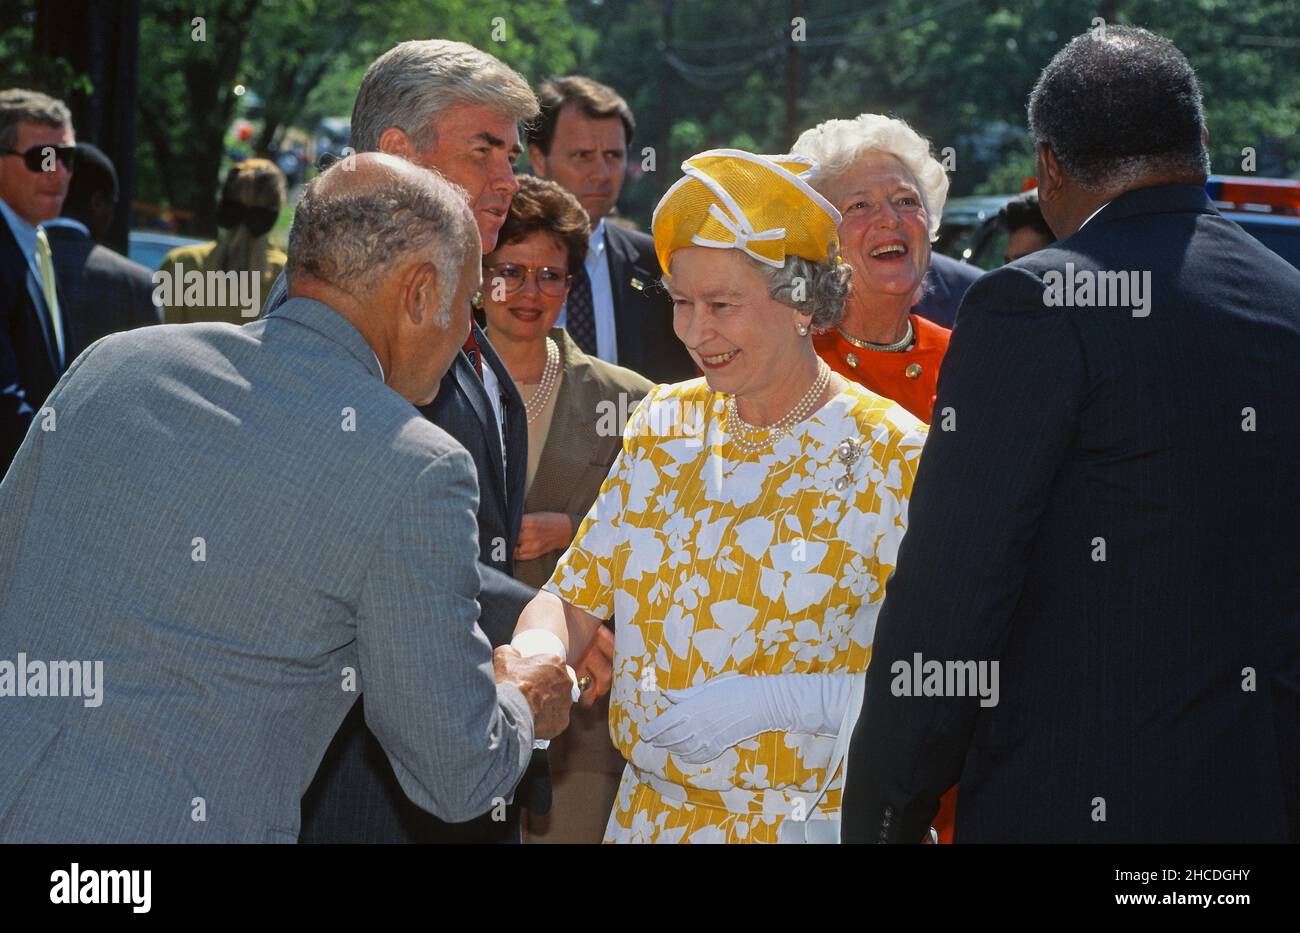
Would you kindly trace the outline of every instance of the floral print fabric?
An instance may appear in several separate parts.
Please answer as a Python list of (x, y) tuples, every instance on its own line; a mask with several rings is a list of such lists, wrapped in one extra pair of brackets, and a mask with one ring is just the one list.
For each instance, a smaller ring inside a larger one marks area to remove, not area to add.
[[(698, 380), (653, 389), (627, 423), (622, 451), (546, 589), (596, 617), (616, 619), (614, 672), (610, 706), (610, 736), (629, 763), (606, 832), (606, 842), (773, 842), (781, 821), (822, 785), (835, 737), (769, 731), (730, 748), (711, 762), (694, 766), (638, 739), (638, 730), (670, 705), (662, 690), (687, 688), (726, 674), (861, 672), (869, 661), (875, 618), (907, 524), (907, 504), (926, 428), (903, 408), (853, 383), (764, 453), (746, 454), (730, 441), (725, 428), (725, 397)], [(860, 443), (861, 455), (849, 470), (846, 488), (834, 488), (847, 469), (836, 449), (847, 439)], [(836, 778), (813, 819), (838, 811), (840, 791)]]

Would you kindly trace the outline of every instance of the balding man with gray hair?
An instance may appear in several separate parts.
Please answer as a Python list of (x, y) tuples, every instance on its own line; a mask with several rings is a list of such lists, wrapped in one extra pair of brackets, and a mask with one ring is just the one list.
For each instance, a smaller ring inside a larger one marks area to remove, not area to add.
[[(402, 42), (383, 54), (369, 67), (358, 91), (352, 115), (352, 145), (357, 151), (389, 153), (437, 173), (461, 187), (474, 217), (477, 243), (484, 253), (492, 251), (517, 187), (513, 166), (520, 153), (519, 123), (538, 114), (537, 100), (525, 79), (489, 53), (462, 42), (434, 39)], [(476, 466), (480, 492), (477, 542), (480, 576), (481, 627), (494, 647), (510, 643), (519, 614), (537, 591), (513, 579), (514, 556), (522, 522), (527, 460), (527, 424), (520, 392), (483, 332), (472, 322), (462, 352), (455, 354), (436, 398), (419, 411), (467, 448)], [(444, 823), (405, 797), (374, 735), (367, 729), (363, 698), (346, 719), (303, 803), (303, 842), (521, 842), (517, 805), (460, 826)], [(550, 807), (544, 753), (537, 756), (532, 777), (522, 785), (519, 799), (537, 813)], [(267, 297), (268, 314), (285, 298), (287, 277), (282, 275)]]
[(478, 626), (474, 467), (464, 449), (413, 407), (432, 400), (469, 327), (468, 296), (479, 284), (479, 247), (462, 191), (396, 157), (370, 153), (324, 174), (305, 191), (289, 242), (290, 298), (269, 317), (241, 328), (221, 323), (162, 326), (105, 337), (80, 355), (46, 401), (51, 416), (29, 432), (0, 488), (0, 729), (0, 842), (294, 842), (298, 837), (301, 798), (344, 715), (364, 690), (367, 721), (410, 801), (447, 820), (468, 820), (513, 794), (536, 739), (554, 736), (567, 724), (571, 680), (560, 662), (493, 650)]

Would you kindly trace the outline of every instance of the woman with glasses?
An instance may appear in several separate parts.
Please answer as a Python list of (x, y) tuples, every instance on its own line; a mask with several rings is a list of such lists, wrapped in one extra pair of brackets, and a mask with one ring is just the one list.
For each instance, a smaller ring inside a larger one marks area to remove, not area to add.
[[(578, 200), (554, 182), (523, 176), (499, 235), (496, 249), (484, 257), (482, 300), (486, 333), (524, 398), (528, 427), (528, 456), (524, 513), (515, 562), (515, 577), (536, 588), (544, 585), (594, 500), (622, 444), (623, 420), (653, 386), (644, 376), (582, 353), (564, 329), (553, 326), (567, 297), (574, 271), (582, 266), (587, 251), (588, 219)], [(587, 690), (566, 732), (550, 744), (554, 805), (548, 817), (529, 815), (528, 842), (600, 842), (624, 764), (608, 734), (608, 681)]]

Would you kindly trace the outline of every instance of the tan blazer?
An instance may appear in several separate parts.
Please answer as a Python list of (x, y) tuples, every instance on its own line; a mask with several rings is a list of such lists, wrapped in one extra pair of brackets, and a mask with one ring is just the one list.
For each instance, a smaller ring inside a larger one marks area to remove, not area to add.
[[(632, 411), (654, 384), (634, 371), (586, 355), (561, 327), (550, 332), (560, 340), (563, 374), (555, 404), (555, 409), (533, 482), (525, 499), (524, 512), (560, 512), (569, 514), (576, 529), (594, 502), (608, 472), (622, 445), (622, 430)], [(515, 562), (515, 578), (538, 589), (548, 581), (563, 550), (554, 550), (531, 560)]]

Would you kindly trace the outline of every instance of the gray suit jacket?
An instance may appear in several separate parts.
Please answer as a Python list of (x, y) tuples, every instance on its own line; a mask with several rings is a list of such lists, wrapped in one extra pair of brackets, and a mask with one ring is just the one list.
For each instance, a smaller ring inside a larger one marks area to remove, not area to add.
[(379, 363), (355, 327), (325, 305), (299, 297), (251, 325), (201, 324), (156, 327), (103, 338), (78, 358), (46, 402), (56, 411), (55, 431), (33, 426), (0, 488), (0, 661), (103, 661), (102, 705), (90, 707), (79, 697), (7, 696), (0, 700), (0, 841), (296, 841), (301, 797), (357, 693), (346, 690), (350, 670), (366, 694), (365, 715), (410, 799), (444, 819), (467, 820), (511, 794), (529, 759), (534, 727), (527, 704), (515, 687), (494, 685), (490, 646), (478, 626), (474, 468), (464, 450), (382, 383)]

